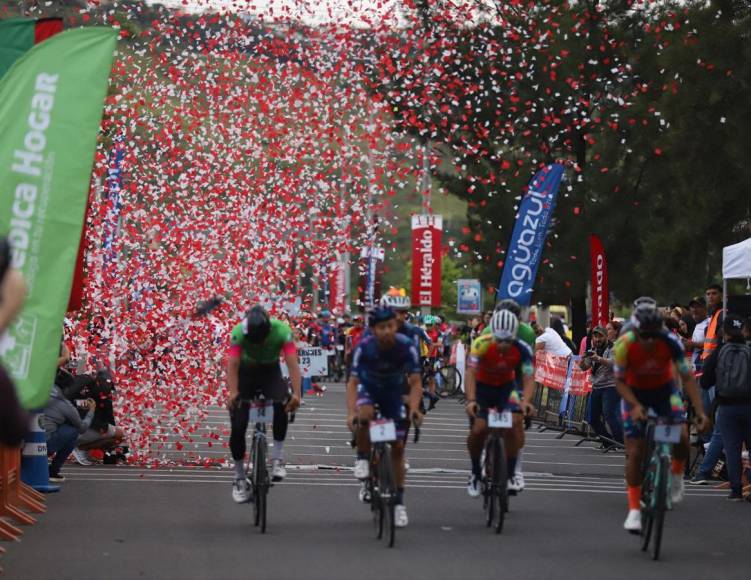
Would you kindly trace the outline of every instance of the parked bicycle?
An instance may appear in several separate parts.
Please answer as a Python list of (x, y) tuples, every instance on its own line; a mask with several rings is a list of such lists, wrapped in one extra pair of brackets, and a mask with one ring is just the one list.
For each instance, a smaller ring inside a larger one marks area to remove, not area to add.
[(453, 397), (462, 393), (461, 388), (462, 380), (459, 372), (455, 365), (447, 364), (440, 358), (429, 358), (425, 360), (423, 371), (423, 384), (427, 385), (434, 379), (436, 387), (436, 394), (441, 398)]

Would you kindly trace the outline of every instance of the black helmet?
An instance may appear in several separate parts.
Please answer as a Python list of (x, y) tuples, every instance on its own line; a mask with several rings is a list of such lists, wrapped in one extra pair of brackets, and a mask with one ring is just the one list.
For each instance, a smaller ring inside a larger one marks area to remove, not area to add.
[(663, 318), (656, 305), (656, 301), (647, 297), (639, 298), (635, 303), (635, 307), (632, 314), (631, 321), (635, 328), (641, 333), (652, 333), (660, 331), (663, 327)]
[(517, 318), (521, 319), (521, 308), (519, 304), (513, 299), (508, 298), (500, 301), (495, 307), (495, 312), (506, 310), (511, 311)]
[(256, 305), (247, 311), (246, 315), (243, 321), (243, 333), (250, 343), (257, 344), (263, 342), (271, 331), (271, 323), (269, 315), (262, 306)]
[(379, 323), (390, 320), (395, 319), (396, 316), (395, 311), (388, 307), (376, 307), (370, 312), (369, 321), (369, 326), (374, 326)]

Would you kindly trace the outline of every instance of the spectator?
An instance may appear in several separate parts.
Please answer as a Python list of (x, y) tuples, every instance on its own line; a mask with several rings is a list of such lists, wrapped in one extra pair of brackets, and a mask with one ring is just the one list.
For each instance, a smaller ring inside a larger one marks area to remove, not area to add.
[[(26, 292), (26, 285), (20, 272), (11, 268), (11, 249), (7, 240), (3, 238), (0, 241), (0, 353), (2, 349), (3, 336), (7, 328), (22, 308)], [(0, 443), (14, 448), (19, 445), (26, 431), (28, 421), (28, 417), (20, 405), (14, 385), (1, 364), (0, 367)]]
[(44, 426), (46, 434), (48, 455), (54, 454), (49, 470), (50, 481), (57, 483), (63, 482), (65, 478), (61, 472), (61, 467), (76, 445), (79, 435), (89, 429), (93, 420), (96, 404), (93, 399), (87, 399), (83, 401), (82, 406), (87, 412), (82, 420), (76, 408), (64, 395), (62, 391), (58, 386), (54, 384), (48, 403), (44, 410)]
[[(543, 329), (538, 325), (536, 325), (536, 331), (538, 335), (535, 341), (535, 351), (543, 351), (554, 355), (567, 357), (572, 355), (573, 351), (573, 345), (569, 346), (562, 337), (563, 327), (561, 320), (558, 318), (551, 319), (551, 326)], [(560, 332), (554, 328), (557, 326), (560, 328)]]
[(702, 361), (705, 361), (718, 346), (721, 338), (723, 300), (722, 287), (716, 284), (709, 286), (706, 291), (707, 304), (710, 317), (705, 335), (705, 339), (703, 347)]
[(592, 336), (593, 324), (591, 316), (587, 316), (586, 331), (580, 342), (578, 356), (583, 356), (588, 351), (592, 349)]
[[(585, 352), (584, 358), (579, 363), (582, 370), (592, 370), (592, 391), (590, 399), (590, 423), (595, 432), (602, 440), (603, 446), (608, 447), (612, 445), (607, 439), (623, 444), (623, 428), (619, 410), (621, 400), (616, 389), (613, 367), (614, 363), (613, 343), (607, 339), (607, 330), (601, 326), (597, 326), (592, 331), (592, 349)], [(611, 429), (609, 434), (606, 428), (606, 424)]]
[(718, 406), (717, 422), (725, 449), (726, 461), (731, 490), (728, 500), (735, 501), (742, 501), (742, 449), (744, 442), (747, 449), (751, 449), (751, 347), (745, 343), (743, 332), (743, 322), (740, 317), (730, 314), (724, 320), (723, 327), (724, 343), (705, 360), (701, 383), (702, 387), (706, 389), (715, 386)]
[(622, 324), (615, 320), (611, 320), (606, 326), (607, 339), (610, 343), (614, 344), (621, 332)]
[[(708, 287), (705, 294), (710, 317), (708, 321), (701, 357), (701, 364), (704, 365), (709, 357), (719, 346), (721, 338), (723, 298), (721, 285), (713, 284)], [(697, 472), (689, 483), (700, 485), (708, 483), (713, 477), (713, 471), (723, 452), (723, 438), (716, 420), (704, 458)], [(705, 409), (710, 410), (713, 404), (714, 394), (713, 386), (709, 384), (706, 398), (703, 402)], [(707, 383), (702, 381), (703, 386)]]
[[(91, 450), (97, 449), (107, 452), (122, 444), (124, 437), (124, 431), (116, 426), (113, 406), (112, 395), (114, 384), (110, 371), (106, 369), (100, 369), (95, 376), (83, 384), (79, 380), (75, 383), (80, 386), (77, 392), (65, 393), (67, 398), (76, 401), (91, 399), (96, 402), (95, 414), (90, 427), (78, 437), (77, 446), (73, 451), (74, 456), (80, 465), (88, 465), (92, 463), (87, 452)], [(81, 415), (85, 416), (85, 411), (79, 411)]]
[(706, 331), (709, 321), (707, 314), (706, 301), (701, 297), (693, 297), (689, 303), (689, 309), (691, 316), (696, 323), (690, 340), (683, 340), (684, 348), (688, 351), (692, 351), (692, 363), (696, 371), (701, 371), (701, 361)]

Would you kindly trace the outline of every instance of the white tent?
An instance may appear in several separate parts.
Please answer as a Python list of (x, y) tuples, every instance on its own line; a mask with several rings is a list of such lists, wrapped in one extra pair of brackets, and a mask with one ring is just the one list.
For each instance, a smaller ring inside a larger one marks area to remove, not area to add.
[(742, 242), (723, 248), (723, 263), (722, 267), (724, 291), (723, 295), (725, 304), (727, 304), (727, 279), (751, 279), (751, 237)]

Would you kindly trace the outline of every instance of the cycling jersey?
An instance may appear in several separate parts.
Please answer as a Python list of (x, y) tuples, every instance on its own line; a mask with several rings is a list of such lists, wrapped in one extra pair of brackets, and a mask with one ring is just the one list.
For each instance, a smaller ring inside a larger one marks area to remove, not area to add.
[(329, 348), (335, 344), (337, 338), (336, 335), (336, 329), (333, 325), (329, 324), (324, 324), (320, 329), (320, 340), (321, 346), (325, 348)]
[(432, 330), (426, 331), (426, 333), (430, 340), (430, 347), (428, 351), (428, 356), (433, 358), (438, 356), (438, 346), (440, 339), (440, 333), (437, 329), (433, 328)]
[(413, 343), (403, 335), (397, 334), (395, 343), (392, 347), (382, 350), (374, 335), (364, 336), (354, 353), (352, 375), (356, 377), (360, 383), (369, 389), (386, 389), (393, 390), (400, 394), (405, 374), (421, 373), (421, 369), (417, 351)]
[(477, 382), (492, 386), (499, 387), (512, 383), (516, 378), (518, 372), (526, 376), (533, 376), (533, 354), (529, 346), (518, 340), (514, 340), (506, 351), (502, 351), (499, 344), (492, 335), (481, 335), (472, 343), (469, 360), (469, 367), (475, 369)]
[(630, 387), (636, 390), (646, 390), (659, 389), (671, 383), (674, 379), (673, 362), (677, 365), (681, 373), (688, 372), (689, 368), (685, 355), (683, 347), (673, 334), (664, 331), (660, 332), (649, 345), (640, 339), (636, 331), (631, 330), (620, 336), (615, 345), (614, 370), (616, 378), (624, 382)]
[(417, 349), (419, 354), (422, 344), (431, 345), (431, 340), (425, 330), (418, 326), (406, 322), (398, 328), (397, 332), (410, 339)]
[(243, 333), (242, 324), (238, 324), (232, 331), (231, 335), (230, 348), (228, 353), (229, 357), (240, 357), (242, 365), (265, 365), (278, 364), (280, 355), (295, 354), (296, 350), (289, 325), (277, 319), (271, 319), (271, 329), (269, 334), (261, 344), (253, 344), (248, 341)]

